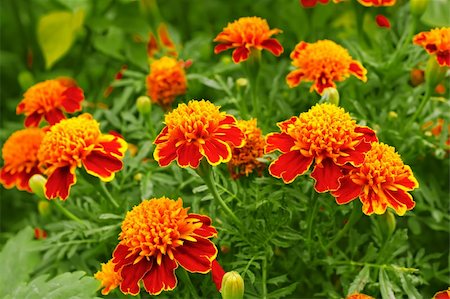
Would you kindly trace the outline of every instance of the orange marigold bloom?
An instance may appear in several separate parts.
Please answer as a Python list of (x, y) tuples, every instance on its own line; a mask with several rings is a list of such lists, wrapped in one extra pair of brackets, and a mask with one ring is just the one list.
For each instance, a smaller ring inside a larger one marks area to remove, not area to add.
[(373, 6), (377, 7), (382, 6), (393, 6), (396, 2), (396, 0), (358, 0), (359, 3), (363, 5), (368, 7)]
[(434, 295), (432, 299), (450, 299), (450, 287), (446, 290), (445, 290), (438, 292)]
[(217, 230), (211, 226), (211, 219), (207, 216), (195, 214), (188, 214), (188, 208), (183, 208), (181, 197), (176, 201), (164, 197), (157, 199), (146, 200), (134, 207), (132, 211), (128, 212), (122, 224), (122, 231), (119, 235), (120, 242), (113, 253), (114, 271), (119, 272), (121, 277), (120, 290), (125, 294), (137, 295), (140, 290), (140, 281), (142, 281), (146, 291), (152, 295), (157, 295), (163, 291), (172, 290), (177, 286), (177, 279), (174, 271), (180, 265), (188, 271), (196, 273), (208, 273), (211, 269), (218, 252), (216, 246), (208, 239), (217, 236)]
[(64, 200), (68, 197), (71, 186), (76, 183), (76, 178), (75, 171), (77, 167), (83, 166), (89, 174), (99, 177), (103, 181), (111, 181), (114, 177), (114, 173), (122, 169), (122, 160), (128, 144), (122, 139), (116, 136), (109, 134), (102, 134), (99, 128), (99, 123), (93, 119), (90, 114), (86, 113), (70, 119), (64, 120), (53, 126), (50, 129), (46, 134), (41, 144), (38, 154), (40, 165), (45, 168), (44, 173), (49, 177), (45, 186), (45, 191), (46, 197), (50, 199), (58, 197)]
[(396, 153), (394, 148), (383, 143), (373, 142), (371, 148), (366, 154), (363, 164), (359, 167), (351, 169), (344, 177), (340, 178), (340, 186), (338, 190), (331, 192), (338, 204), (345, 204), (359, 197), (363, 205), (363, 212), (367, 215), (371, 215), (372, 213), (383, 214), (388, 206), (394, 209), (400, 216), (404, 215), (406, 211), (414, 208), (415, 204), (409, 192), (420, 186), (413, 175), (411, 168), (403, 163), (398, 153)]
[(259, 17), (243, 17), (229, 24), (224, 28), (222, 32), (217, 35), (214, 41), (220, 43), (214, 47), (215, 55), (230, 48), (236, 48), (233, 52), (232, 57), (234, 62), (237, 63), (247, 60), (252, 50), (259, 50), (266, 49), (276, 56), (278, 56), (282, 54), (284, 50), (280, 43), (274, 38), (270, 38), (274, 35), (283, 32), (279, 29), (270, 29), (266, 20)]
[(294, 181), (296, 177), (305, 173), (315, 160), (315, 166), (310, 176), (316, 181), (314, 189), (318, 192), (323, 192), (339, 189), (339, 178), (343, 177), (342, 167), (348, 164), (359, 166), (363, 163), (365, 154), (370, 148), (370, 142), (377, 140), (375, 134), (370, 128), (357, 125), (350, 115), (341, 108), (328, 103), (314, 105), (308, 112), (301, 113), (299, 117), (294, 116), (288, 120), (278, 123), (281, 133), (271, 133), (267, 135), (265, 150), (267, 154), (278, 149), (282, 154), (269, 166), (269, 171), (272, 176), (283, 179), (286, 184)]
[(182, 95), (186, 93), (187, 85), (187, 81), (183, 62), (171, 57), (165, 56), (152, 62), (150, 68), (150, 74), (146, 77), (147, 93), (153, 102), (167, 108), (171, 105), (176, 96)]
[(232, 116), (219, 111), (219, 107), (208, 101), (203, 100), (199, 101), (195, 100), (191, 100), (188, 104), (179, 104), (177, 108), (165, 115), (165, 126), (155, 140), (156, 147), (154, 153), (154, 157), (160, 166), (167, 166), (175, 159), (180, 167), (188, 167), (197, 168), (202, 158), (205, 156), (209, 164), (216, 165), (230, 161), (232, 154), (231, 147), (241, 147), (244, 143), (244, 133), (236, 126), (236, 119)]
[(62, 78), (58, 79), (50, 80), (38, 83), (31, 87), (25, 92), (23, 100), (18, 105), (16, 111), (17, 114), (25, 114), (25, 127), (37, 127), (40, 123), (43, 117), (44, 117), (49, 124), (53, 125), (65, 118), (63, 111), (69, 113), (73, 113), (81, 110), (81, 103), (84, 99), (83, 91), (77, 86), (74, 80), (67, 78)]
[(260, 176), (266, 165), (256, 159), (263, 157), (264, 153), (265, 140), (260, 129), (257, 126), (257, 119), (252, 119), (248, 121), (244, 120), (238, 120), (237, 125), (242, 131), (244, 134), (244, 146), (239, 148), (233, 148), (232, 157), (228, 165), (232, 177), (236, 179), (243, 175), (247, 176), (254, 170), (256, 170)]
[(314, 82), (309, 91), (315, 90), (321, 95), (326, 87), (332, 87), (336, 88), (335, 82), (343, 81), (351, 75), (355, 76), (364, 82), (368, 81), (366, 76), (367, 70), (357, 61), (352, 59), (347, 50), (330, 40), (321, 40), (314, 43), (299, 42), (291, 54), (292, 63), (297, 69), (289, 73), (286, 78), (287, 84), (292, 88), (298, 85), (303, 81), (310, 81)]
[(35, 174), (40, 174), (41, 172), (38, 166), (38, 153), (39, 147), (45, 134), (43, 130), (38, 128), (28, 128), (14, 132), (8, 139), (7, 139), (2, 148), (2, 156), (4, 161), (4, 165), (0, 171), (0, 183), (6, 188), (12, 188), (15, 186), (20, 190), (32, 192), (29, 186), (29, 179)]
[(413, 41), (414, 44), (421, 46), (430, 54), (436, 54), (436, 58), (440, 66), (450, 66), (450, 28), (435, 28), (430, 31), (426, 32), (422, 32), (414, 36)]
[(112, 259), (105, 263), (107, 264), (103, 263), (101, 265), (102, 270), (95, 273), (94, 277), (101, 282), (102, 289), (101, 293), (104, 295), (108, 295), (109, 293), (110, 292), (118, 287), (122, 281), (122, 279), (119, 273), (114, 270), (115, 265), (112, 261)]
[(347, 299), (376, 299), (373, 297), (368, 295), (357, 293), (350, 295), (345, 298)]

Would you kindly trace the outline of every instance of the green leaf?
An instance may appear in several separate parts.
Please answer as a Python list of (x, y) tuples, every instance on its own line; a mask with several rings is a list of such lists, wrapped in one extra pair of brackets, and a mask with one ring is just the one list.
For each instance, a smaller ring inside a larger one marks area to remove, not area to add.
[(392, 287), (392, 285), (387, 274), (383, 268), (380, 268), (379, 274), (380, 292), (381, 290), (382, 299), (395, 299), (395, 296)]
[(450, 2), (447, 0), (434, 0), (429, 2), (427, 8), (424, 14), (421, 19), (422, 22), (432, 27), (445, 27), (450, 26), (450, 14), (448, 13), (450, 10)]
[[(8, 240), (0, 254), (0, 262), (1, 266), (0, 277), (0, 297), (2, 297), (15, 289), (20, 283), (28, 280), (31, 273), (39, 262), (39, 254), (35, 249), (38, 241), (33, 241), (34, 233), (32, 227), (27, 227), (22, 230), (15, 236)], [(14, 297), (18, 299), (22, 297)]]
[(273, 292), (269, 293), (267, 297), (270, 298), (281, 298), (291, 294), (294, 292), (298, 284), (298, 282), (296, 282), (284, 288), (281, 288)]
[(37, 38), (45, 59), (47, 69), (50, 69), (54, 64), (57, 61), (66, 54), (74, 42), (76, 33), (83, 25), (85, 14), (84, 10), (78, 10), (77, 12), (73, 13), (66, 11), (52, 12), (41, 17), (38, 23)]
[(370, 269), (368, 266), (364, 266), (364, 267), (355, 278), (351, 284), (348, 291), (347, 295), (352, 295), (350, 294), (358, 293), (363, 290), (365, 285), (366, 285), (369, 280), (370, 276)]
[(27, 284), (24, 283), (15, 289), (15, 291), (6, 298), (15, 298), (38, 299), (44, 298), (51, 299), (59, 299), (63, 298), (74, 299), (82, 299), (95, 298), (95, 294), (100, 286), (100, 282), (93, 277), (85, 276), (85, 272), (81, 271), (71, 273), (67, 272), (57, 276), (52, 279), (47, 281), (49, 275), (43, 275), (38, 277)]
[(422, 298), (422, 297), (417, 290), (413, 284), (409, 275), (401, 272), (397, 272), (400, 277), (400, 279), (402, 286), (404, 290), (408, 296), (409, 299), (417, 299)]

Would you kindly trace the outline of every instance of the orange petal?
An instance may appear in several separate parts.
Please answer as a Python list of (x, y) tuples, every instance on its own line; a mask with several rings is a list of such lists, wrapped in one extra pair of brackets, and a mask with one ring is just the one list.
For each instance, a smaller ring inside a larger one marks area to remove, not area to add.
[(216, 258), (217, 254), (217, 249), (213, 243), (209, 240), (204, 238), (198, 237), (193, 237), (198, 241), (194, 242), (190, 241), (185, 241), (182, 246), (177, 247), (173, 253), (176, 260), (182, 267), (188, 271), (195, 273), (208, 273), (211, 269), (211, 265), (212, 261)]
[(247, 60), (250, 54), (250, 51), (244, 46), (242, 46), (235, 49), (232, 54), (232, 58), (234, 62), (235, 63), (239, 63), (239, 62)]
[(340, 185), (339, 180), (343, 175), (340, 167), (334, 163), (332, 159), (328, 158), (322, 160), (321, 164), (316, 164), (310, 176), (316, 181), (315, 186), (315, 190), (320, 193), (330, 191), (334, 191), (338, 189)]
[(291, 149), (295, 144), (295, 140), (289, 135), (285, 133), (271, 133), (267, 135), (266, 140), (265, 152), (268, 153), (278, 150), (282, 152), (282, 153), (286, 153), (290, 151)]
[(359, 196), (361, 192), (361, 186), (358, 185), (354, 183), (353, 182), (349, 177), (350, 176), (346, 176), (339, 179), (340, 185), (340, 187), (336, 190), (331, 192), (331, 193), (335, 198), (337, 203), (341, 205), (346, 204), (353, 200)]
[(292, 71), (287, 75), (286, 80), (287, 85), (291, 88), (298, 86), (301, 82), (302, 78), (304, 77), (304, 73), (300, 70), (297, 69)]
[(355, 61), (354, 60), (351, 64), (350, 62), (349, 70), (351, 74), (352, 74), (364, 82), (368, 81), (367, 80), (367, 76), (366, 78), (367, 71), (359, 62)]
[(231, 44), (233, 43), (224, 43), (216, 45), (214, 49), (214, 53), (217, 54), (226, 50), (230, 48), (231, 48), (235, 47)]
[(158, 34), (161, 41), (164, 46), (170, 49), (175, 49), (175, 45), (174, 44), (170, 38), (167, 28), (165, 24), (161, 23), (158, 28)]
[(143, 279), (144, 287), (149, 294), (153, 295), (157, 295), (164, 291), (172, 290), (176, 287), (177, 283), (177, 279), (175, 275), (175, 270), (178, 266), (176, 262), (168, 257), (164, 255), (162, 258), (161, 265), (155, 263), (150, 271), (145, 275)]
[(120, 271), (120, 275), (123, 279), (120, 284), (120, 289), (122, 293), (126, 294), (137, 295), (140, 290), (139, 282), (144, 276), (147, 272), (151, 271), (153, 264), (153, 260), (147, 260), (146, 258), (142, 258), (138, 263), (125, 265)]
[(90, 154), (83, 159), (82, 162), (87, 172), (92, 175), (99, 177), (103, 181), (107, 182), (113, 180), (116, 172), (122, 169), (123, 165), (122, 161), (112, 155), (113, 154), (103, 152), (99, 150), (93, 150)]
[(269, 171), (271, 175), (278, 178), (282, 178), (286, 184), (293, 182), (297, 176), (304, 174), (309, 168), (313, 161), (313, 157), (305, 157), (301, 155), (299, 151), (293, 151), (280, 155), (269, 167)]
[(75, 168), (72, 171), (70, 166), (63, 166), (65, 167), (56, 168), (53, 172), (49, 177), (45, 185), (45, 194), (48, 199), (51, 199), (59, 197), (64, 200), (69, 196), (71, 186), (76, 183)]
[(272, 38), (266, 40), (261, 43), (262, 47), (266, 49), (276, 56), (280, 56), (283, 52), (284, 50), (282, 46), (278, 41), (278, 40)]

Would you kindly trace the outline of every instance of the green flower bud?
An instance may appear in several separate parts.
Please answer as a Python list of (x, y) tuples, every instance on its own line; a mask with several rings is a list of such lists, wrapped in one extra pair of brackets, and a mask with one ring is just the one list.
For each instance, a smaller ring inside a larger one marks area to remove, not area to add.
[(141, 114), (146, 115), (150, 113), (152, 108), (152, 104), (150, 98), (147, 96), (139, 96), (136, 102), (137, 109)]
[(242, 278), (238, 272), (234, 271), (231, 271), (226, 273), (223, 277), (222, 282), (221, 294), (223, 299), (242, 299), (244, 294), (244, 282)]
[(325, 88), (323, 93), (322, 96), (321, 100), (328, 102), (337, 106), (339, 106), (339, 102), (340, 98), (339, 93), (336, 88), (328, 87), (329, 88)]
[(248, 85), (248, 79), (244, 78), (238, 78), (236, 81), (236, 85), (239, 87), (244, 87)]
[(50, 213), (50, 208), (51, 210), (50, 203), (48, 200), (40, 200), (38, 204), (38, 210), (40, 215), (46, 217), (44, 216), (48, 216)]
[(45, 177), (39, 174), (36, 174), (32, 176), (29, 181), (29, 185), (33, 193), (37, 195), (40, 199), (45, 200), (47, 200), (44, 190), (44, 185), (46, 184), (47, 180)]
[(428, 5), (429, 0), (410, 0), (410, 10), (412, 15), (419, 18), (420, 17), (422, 16), (426, 9)]

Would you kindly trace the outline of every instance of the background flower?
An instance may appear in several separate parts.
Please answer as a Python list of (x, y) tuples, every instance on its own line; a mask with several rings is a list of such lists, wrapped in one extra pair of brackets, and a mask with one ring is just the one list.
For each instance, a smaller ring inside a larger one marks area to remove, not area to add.
[(440, 66), (450, 66), (450, 28), (435, 28), (430, 31), (426, 32), (421, 32), (413, 37), (413, 43), (421, 46), (430, 54), (436, 54), (436, 58)]
[(118, 272), (114, 271), (115, 264), (113, 263), (111, 258), (106, 264), (104, 263), (101, 264), (101, 270), (94, 274), (94, 277), (101, 282), (101, 286), (103, 287), (102, 292), (101, 290), (102, 295), (107, 295), (113, 290), (119, 286), (122, 280), (121, 276)]
[(373, 6), (377, 7), (384, 6), (393, 6), (396, 2), (396, 0), (358, 0), (359, 3), (365, 6), (369, 6), (367, 7)]

